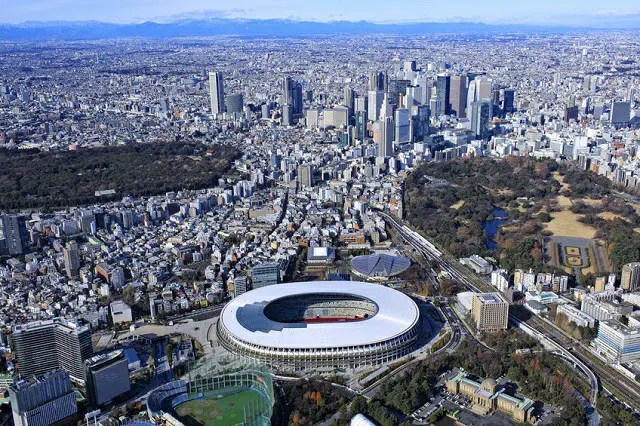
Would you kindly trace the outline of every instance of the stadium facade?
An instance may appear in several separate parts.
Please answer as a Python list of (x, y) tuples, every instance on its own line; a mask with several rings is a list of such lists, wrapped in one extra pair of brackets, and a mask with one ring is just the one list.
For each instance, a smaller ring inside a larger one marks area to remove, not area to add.
[(281, 284), (254, 290), (236, 298), (226, 305), (221, 314), (217, 326), (218, 340), (223, 347), (234, 354), (260, 360), (274, 370), (300, 370), (316, 368), (350, 368), (387, 363), (412, 352), (422, 331), (419, 309), (414, 301), (402, 293), (381, 285), (349, 281), (325, 281), (319, 282)]

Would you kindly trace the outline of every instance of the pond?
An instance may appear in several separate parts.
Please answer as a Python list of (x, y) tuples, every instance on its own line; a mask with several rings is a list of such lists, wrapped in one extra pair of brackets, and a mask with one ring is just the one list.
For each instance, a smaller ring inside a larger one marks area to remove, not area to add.
[(495, 239), (496, 236), (500, 227), (505, 223), (508, 216), (507, 212), (499, 208), (495, 208), (491, 213), (492, 217), (485, 221), (483, 228), (486, 233), (488, 237), (487, 244), (487, 249), (497, 249), (497, 242)]

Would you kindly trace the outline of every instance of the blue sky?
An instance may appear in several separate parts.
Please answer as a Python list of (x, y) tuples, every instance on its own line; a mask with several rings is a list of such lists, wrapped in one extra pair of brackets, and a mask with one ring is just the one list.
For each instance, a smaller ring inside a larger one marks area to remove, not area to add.
[(224, 0), (9, 0), (1, 0), (0, 5), (0, 22), (9, 23), (61, 20), (75, 21), (86, 20), (127, 23), (149, 20), (164, 22), (182, 18), (219, 17), (240, 18), (286, 18), (323, 21), (340, 20), (366, 20), (376, 22), (400, 22), (413, 21), (428, 22), (467, 21), (493, 23), (516, 23), (635, 27), (640, 27), (640, 0), (619, 0), (612, 2), (588, 0), (541, 0), (524, 2), (516, 0), (457, 0), (453, 1), (433, 0)]

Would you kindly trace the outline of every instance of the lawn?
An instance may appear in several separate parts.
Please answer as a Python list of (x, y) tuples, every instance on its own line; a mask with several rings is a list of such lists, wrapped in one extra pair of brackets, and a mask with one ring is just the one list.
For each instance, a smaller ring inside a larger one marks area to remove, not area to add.
[(593, 239), (596, 234), (596, 229), (585, 224), (579, 221), (582, 215), (576, 214), (568, 210), (564, 210), (564, 211), (551, 213), (552, 221), (546, 224), (546, 229), (551, 232), (555, 236), (561, 236)]
[(262, 397), (256, 390), (244, 390), (218, 399), (213, 395), (196, 400), (186, 402), (176, 407), (175, 412), (185, 424), (199, 424), (205, 426), (231, 426), (244, 422), (244, 407), (253, 404), (257, 407), (264, 404)]

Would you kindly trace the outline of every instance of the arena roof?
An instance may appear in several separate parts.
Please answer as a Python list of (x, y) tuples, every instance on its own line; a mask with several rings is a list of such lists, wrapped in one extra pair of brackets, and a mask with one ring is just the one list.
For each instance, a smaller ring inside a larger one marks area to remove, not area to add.
[(371, 255), (359, 256), (354, 258), (351, 263), (351, 266), (355, 273), (365, 276), (376, 277), (391, 277), (407, 270), (412, 263), (407, 259), (402, 257), (385, 254), (373, 254)]
[[(419, 319), (419, 309), (412, 299), (400, 292), (381, 285), (350, 281), (323, 281), (313, 282), (278, 284), (252, 290), (235, 298), (225, 306), (220, 316), (223, 327), (236, 338), (248, 343), (275, 348), (300, 349), (336, 348), (366, 345), (383, 342), (405, 333), (413, 327)], [(264, 309), (271, 302), (286, 297), (311, 295), (313, 294), (334, 294), (355, 296), (370, 300), (378, 306), (378, 312), (373, 316), (362, 321), (348, 322), (308, 323), (304, 322), (284, 323), (273, 321), (265, 316)]]

